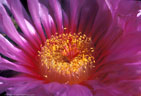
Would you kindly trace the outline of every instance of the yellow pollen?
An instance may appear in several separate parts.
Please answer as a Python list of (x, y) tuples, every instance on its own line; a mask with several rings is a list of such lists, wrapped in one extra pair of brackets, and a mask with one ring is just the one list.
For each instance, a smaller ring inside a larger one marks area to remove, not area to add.
[(65, 26), (64, 30), (68, 29), (66, 28)]
[(95, 62), (94, 53), (94, 49), (92, 45), (92, 41), (90, 37), (89, 39), (85, 34), (77, 33), (79, 34), (72, 33), (74, 34), (68, 33), (64, 34), (58, 35), (53, 36), (49, 39), (46, 40), (45, 44), (41, 49), (41, 51), (39, 51), (39, 55), (41, 66), (40, 65), (41, 73), (46, 80), (50, 82), (56, 81), (62, 83), (68, 83), (70, 84), (79, 83), (87, 79), (91, 73), (91, 72), (95, 66), (94, 67)]

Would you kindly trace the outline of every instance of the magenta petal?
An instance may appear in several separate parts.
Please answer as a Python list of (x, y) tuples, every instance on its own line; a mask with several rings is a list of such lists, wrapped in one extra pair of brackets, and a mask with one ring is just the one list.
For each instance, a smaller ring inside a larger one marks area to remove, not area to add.
[[(25, 94), (29, 95), (40, 96), (51, 96), (53, 95), (49, 92), (47, 92), (49, 91), (45, 89), (43, 85), (44, 84), (36, 84), (36, 87), (35, 85), (32, 89), (32, 87), (29, 89), (28, 90), (29, 86), (28, 88), (29, 85), (25, 88), (28, 89), (27, 93)], [(32, 86), (34, 85), (30, 85)]]
[[(22, 44), (23, 42), (20, 37), (20, 36), (16, 30), (10, 18), (6, 12), (2, 5), (0, 7), (0, 16), (1, 20), (0, 18), (1, 23), (0, 24), (3, 25), (3, 27), (2, 25), (3, 29), (9, 37), (13, 38), (11, 39), (13, 40), (20, 45), (24, 45)], [(11, 34), (11, 32), (12, 32), (12, 33)], [(14, 34), (13, 35), (13, 33), (14, 33)]]
[(63, 26), (62, 20), (63, 22), (62, 17), (62, 10), (58, 0), (48, 0), (49, 5), (49, 9), (52, 10), (50, 12), (57, 25), (58, 32), (61, 33), (62, 33), (62, 28), (63, 30), (62, 26), (63, 28), (62, 24)]
[[(69, 28), (69, 19), (65, 11), (62, 12), (63, 18), (63, 24), (64, 22), (63, 26), (64, 24), (64, 28)], [(69, 30), (68, 29), (63, 31), (65, 32), (63, 33), (68, 33)]]
[(111, 60), (116, 58), (120, 58), (127, 57), (125, 58), (132, 56), (132, 58), (135, 54), (136, 56), (136, 54), (140, 49), (141, 51), (141, 41), (140, 43), (141, 39), (140, 36), (141, 38), (141, 33), (139, 32), (134, 33), (136, 32), (133, 33), (135, 34), (129, 34), (125, 36), (125, 37), (120, 39), (116, 44), (111, 47), (111, 51), (112, 53), (110, 55), (109, 59)]
[(92, 36), (93, 42), (99, 43), (98, 40), (99, 42), (101, 38), (102, 39), (108, 31), (109, 28), (112, 22), (112, 18), (111, 20), (112, 16), (110, 10), (108, 8), (105, 3), (100, 0), (98, 0), (98, 5), (99, 5), (97, 14), (95, 18), (94, 25), (93, 23), (92, 28), (89, 33), (88, 36)]
[(47, 38), (50, 38), (51, 36), (51, 28), (50, 27), (52, 26), (49, 20), (50, 18), (49, 19), (49, 14), (47, 9), (44, 5), (40, 4), (40, 15), (42, 23), (47, 35)]
[(51, 84), (47, 84), (45, 87), (49, 93), (53, 94), (51, 95), (60, 96), (93, 96), (89, 89), (83, 86), (79, 85), (71, 85), (73, 86), (69, 85), (62, 84), (56, 83), (49, 83)]
[(22, 65), (23, 64), (13, 63), (0, 57), (0, 67), (1, 65), (0, 70), (11, 70), (19, 72), (28, 74), (32, 75), (36, 75), (30, 70), (29, 70)]
[(9, 6), (6, 0), (0, 0), (0, 4), (4, 4), (5, 5), (9, 8)]
[(28, 44), (26, 40), (19, 34), (14, 26), (14, 25), (11, 20), (7, 13), (6, 14), (6, 10), (2, 7), (4, 6), (0, 5), (0, 26), (2, 26), (3, 30), (6, 34), (7, 35), (21, 47), (22, 47), (22, 49), (26, 51), (30, 54), (32, 55), (33, 54), (35, 50), (33, 50), (32, 46)]
[[(10, 92), (7, 93), (10, 94), (26, 94), (31, 90), (37, 89), (38, 87), (38, 83), (37, 83), (33, 81), (35, 83), (27, 82), (24, 81), (22, 84), (20, 81), (18, 85), (14, 87), (9, 90)], [(28, 94), (29, 95), (32, 93)], [(32, 94), (34, 94), (33, 92)], [(21, 88), (21, 86), (22, 86), (22, 87)], [(37, 87), (37, 88), (36, 89), (36, 87)], [(16, 89), (16, 90), (15, 91), (15, 89)]]
[[(40, 1), (36, 0), (34, 2), (30, 0), (27, 0), (28, 4), (28, 7), (33, 20), (34, 24), (37, 29), (38, 33), (40, 36), (42, 40), (42, 42), (45, 41), (46, 38), (45, 37), (42, 27), (40, 20), (39, 11), (40, 11), (39, 6), (39, 2)], [(33, 11), (33, 9), (34, 9), (34, 10)]]
[(44, 88), (51, 94), (57, 96), (59, 96), (64, 93), (67, 89), (68, 88), (67, 85), (61, 84), (54, 82), (52, 83), (51, 83), (44, 85)]
[[(73, 32), (76, 32), (77, 30), (76, 30), (77, 29), (78, 20), (79, 20), (80, 9), (80, 10), (84, 3), (84, 0), (73, 0), (74, 1), (70, 0), (69, 2), (70, 2), (70, 5), (68, 5), (69, 6), (72, 8), (69, 11), (70, 12), (70, 23), (71, 25), (70, 25), (70, 28), (73, 34)], [(81, 2), (81, 3), (80, 2)], [(66, 6), (67, 6), (67, 5)]]
[(7, 69), (12, 70), (19, 71), (18, 67), (20, 67), (18, 65), (8, 61), (9, 60), (6, 60), (0, 57), (0, 67), (1, 65), (0, 70), (9, 70)]
[[(120, 90), (121, 90), (125, 93), (128, 95), (126, 96), (140, 96), (141, 92), (140, 88), (141, 84), (141, 81), (139, 80), (124, 80), (122, 81), (115, 86)], [(131, 95), (131, 94), (132, 94), (133, 95)]]
[(17, 59), (17, 57), (16, 57), (21, 51), (21, 50), (12, 45), (6, 38), (3, 38), (5, 37), (0, 34), (0, 45), (3, 45), (1, 46), (0, 47), (0, 53), (2, 53), (4, 55), (13, 59)]
[[(33, 79), (25, 77), (16, 77), (10, 78), (0, 77), (0, 83), (1, 81), (0, 87), (0, 91), (3, 92), (1, 90), (6, 91), (8, 95), (9, 94), (14, 94), (14, 93), (17, 89), (17, 87), (22, 86), (27, 83), (30, 82), (30, 83), (33, 82)], [(28, 87), (29, 87), (29, 86), (28, 85)], [(19, 88), (19, 90), (20, 90), (20, 89)], [(23, 92), (23, 94), (24, 94), (24, 93)]]
[[(29, 42), (31, 42), (35, 45), (36, 45), (37, 48), (39, 46), (38, 43), (40, 44), (40, 42), (37, 32), (35, 31), (29, 30), (31, 29), (30, 26), (33, 26), (31, 25), (29, 26), (29, 25), (31, 22), (30, 20), (30, 23), (27, 19), (30, 17), (25, 17), (27, 14), (28, 13), (25, 13), (25, 10), (21, 4), (19, 0), (14, 0), (16, 1), (12, 0), (8, 0), (8, 2), (10, 6), (12, 12), (18, 24), (24, 33), (25, 37), (29, 40), (31, 41)], [(33, 29), (35, 30), (33, 27), (32, 28)], [(25, 16), (23, 15), (25, 14)], [(27, 21), (28, 23), (26, 23)]]
[[(137, 0), (138, 1), (134, 0), (129, 0), (131, 1), (127, 0), (121, 0), (118, 6), (118, 10), (117, 8), (115, 19), (117, 19), (119, 24), (120, 26), (121, 24), (121, 26), (126, 32), (127, 33), (134, 32), (134, 30), (137, 30), (141, 24), (140, 20), (141, 19), (137, 18), (137, 15), (140, 9), (141, 9), (140, 4), (141, 6), (141, 2)], [(126, 7), (124, 6), (126, 3)]]
[(66, 94), (68, 94), (65, 96), (93, 96), (90, 90), (86, 87), (79, 85), (74, 85), (70, 86), (70, 87)]
[(115, 16), (115, 12), (116, 12), (119, 6), (118, 6), (120, 1), (122, 0), (115, 0), (117, 1), (109, 0), (105, 0), (106, 3), (111, 12), (113, 17)]
[(64, 10), (67, 15), (69, 20), (68, 19), (69, 23), (70, 24), (68, 30), (69, 28), (69, 32), (73, 32), (71, 33), (78, 31), (76, 30), (77, 28), (77, 24), (79, 24), (79, 19), (80, 11), (83, 5), (84, 5), (84, 1), (86, 0), (75, 0), (71, 1), (73, 0), (67, 0), (69, 1), (64, 0), (64, 7), (63, 5), (64, 9)]
[(129, 95), (128, 95), (120, 90), (117, 89), (119, 88), (117, 88), (113, 85), (105, 85), (96, 80), (90, 80), (92, 81), (88, 81), (88, 85), (90, 85), (92, 89), (90, 90), (93, 91), (93, 95), (96, 96), (131, 96)]
[[(83, 6), (82, 4), (81, 13), (78, 15), (80, 16), (79, 19), (79, 25), (78, 32), (81, 32), (87, 35), (91, 30), (93, 24), (95, 20), (96, 14), (97, 16), (98, 9), (98, 5), (96, 1), (94, 0), (85, 0), (85, 2)], [(94, 10), (96, 11), (93, 11)]]
[(135, 81), (137, 80), (132, 81), (128, 80), (127, 81), (125, 80), (123, 81), (119, 82), (121, 83), (116, 83), (109, 85), (108, 84), (106, 85), (100, 83), (96, 81), (91, 81), (89, 82), (90, 86), (94, 87), (93, 88), (94, 96), (140, 96), (140, 91), (141, 93), (140, 88), (141, 84), (140, 80)]
[[(138, 11), (141, 7), (140, 6), (141, 2), (140, 1), (130, 0), (132, 1), (124, 0), (120, 0), (117, 11), (117, 13), (120, 13), (120, 15), (125, 16), (130, 16), (138, 13)], [(126, 3), (126, 7), (125, 5)], [(122, 10), (121, 11), (121, 9), (122, 9)], [(125, 17), (125, 19), (126, 19), (126, 18)]]
[(13, 45), (5, 38), (3, 38), (5, 37), (0, 34), (0, 45), (3, 45), (1, 46), (0, 47), (0, 53), (1, 53), (5, 56), (12, 59), (18, 61), (16, 62), (20, 62), (20, 65), (33, 66), (29, 64), (32, 63), (26, 60), (28, 59), (25, 59), (30, 57), (26, 54), (24, 52)]

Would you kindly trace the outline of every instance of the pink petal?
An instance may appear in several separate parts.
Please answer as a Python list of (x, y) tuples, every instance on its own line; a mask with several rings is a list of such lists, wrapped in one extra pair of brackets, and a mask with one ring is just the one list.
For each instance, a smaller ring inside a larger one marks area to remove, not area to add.
[[(39, 11), (39, 2), (40, 1), (36, 0), (34, 2), (30, 0), (27, 0), (28, 4), (28, 6), (30, 13), (32, 17), (32, 19), (36, 28), (37, 28), (37, 30), (41, 38), (42, 42), (44, 42), (46, 40), (42, 27), (40, 20)], [(33, 9), (34, 9), (34, 10), (33, 11)]]
[(25, 39), (21, 36), (19, 34), (13, 24), (10, 18), (6, 12), (2, 5), (0, 5), (0, 16), (1, 20), (0, 18), (0, 24), (2, 27), (4, 32), (14, 41), (24, 50), (27, 51), (31, 56), (33, 54), (35, 50), (33, 49), (31, 45), (29, 45)]
[[(63, 30), (62, 26), (63, 28), (62, 24), (63, 26), (62, 19), (62, 9), (60, 5), (58, 0), (48, 0), (49, 7), (49, 11), (50, 13), (57, 25), (58, 32), (61, 33), (62, 33), (62, 28)], [(51, 11), (50, 12), (50, 10), (51, 10)]]
[(47, 38), (50, 38), (51, 36), (51, 30), (50, 26), (51, 28), (50, 24), (51, 25), (49, 21), (49, 15), (48, 17), (49, 14), (47, 9), (44, 5), (40, 4), (40, 8), (39, 6), (40, 10), (39, 8), (40, 12), (41, 21), (45, 29), (47, 36)]
[[(11, 94), (10, 90), (14, 89), (15, 91), (14, 87), (17, 86), (21, 86), (22, 84), (22, 87), (24, 83), (29, 82), (33, 82), (33, 79), (25, 77), (16, 77), (10, 78), (0, 77), (0, 83), (1, 81), (0, 88), (0, 93), (6, 91), (7, 91), (7, 93)], [(14, 91), (13, 90), (13, 92), (14, 92)]]
[[(12, 12), (18, 24), (24, 33), (24, 34), (26, 38), (27, 39), (35, 45), (37, 46), (35, 47), (38, 47), (40, 43), (40, 41), (38, 35), (36, 31), (32, 31), (31, 28), (32, 27), (29, 27), (29, 23), (30, 25), (31, 26), (32, 26), (31, 23), (31, 21), (28, 21), (25, 16), (28, 14), (26, 13), (24, 17), (25, 10), (21, 4), (19, 0), (14, 1), (12, 0), (8, 0), (8, 2), (10, 6)], [(26, 23), (27, 21), (28, 23)], [(33, 27), (32, 28), (33, 30)]]
[(67, 95), (65, 96), (75, 96), (73, 95), (78, 96), (93, 96), (90, 90), (86, 87), (79, 85), (72, 85), (68, 91), (69, 92), (66, 92)]

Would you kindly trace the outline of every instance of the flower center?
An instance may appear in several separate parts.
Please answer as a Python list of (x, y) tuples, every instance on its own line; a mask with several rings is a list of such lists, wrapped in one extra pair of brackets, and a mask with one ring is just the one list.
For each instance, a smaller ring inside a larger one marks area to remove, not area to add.
[(81, 33), (75, 34), (76, 33), (70, 34), (72, 33), (65, 33), (67, 34), (56, 35), (51, 37), (51, 39), (47, 39), (44, 46), (42, 47), (40, 52), (39, 53), (40, 60), (41, 66), (40, 65), (41, 74), (47, 81), (51, 82), (56, 81), (62, 83), (68, 83), (70, 84), (79, 83), (87, 79), (90, 75), (94, 67), (95, 60), (94, 55), (94, 47), (93, 49), (91, 38), (86, 37), (86, 35), (84, 34), (82, 35)]

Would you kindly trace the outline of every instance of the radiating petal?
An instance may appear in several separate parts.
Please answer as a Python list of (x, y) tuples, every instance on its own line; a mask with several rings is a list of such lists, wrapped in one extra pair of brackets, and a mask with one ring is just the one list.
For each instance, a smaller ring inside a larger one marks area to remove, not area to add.
[[(9, 78), (1, 77), (0, 75), (0, 83), (1, 81), (0, 88), (0, 93), (6, 91), (7, 91), (7, 94), (11, 94), (11, 90), (13, 90), (14, 89), (16, 91), (14, 88), (17, 86), (22, 86), (28, 82), (33, 82), (34, 79), (29, 78), (25, 77), (15, 77)], [(24, 94), (24, 93), (23, 92), (23, 94)]]
[(119, 6), (118, 6), (120, 1), (122, 0), (115, 0), (117, 1), (109, 0), (105, 0), (106, 3), (111, 12), (114, 18), (115, 14), (115, 12), (116, 12)]
[(21, 50), (17, 48), (13, 45), (5, 38), (4, 37), (1, 33), (0, 36), (0, 45), (3, 45), (1, 46), (0, 47), (0, 53), (1, 53), (6, 56), (14, 59), (18, 59), (14, 56), (17, 56), (21, 51)]
[(59, 84), (59, 83), (58, 83), (55, 82), (51, 83), (44, 85), (44, 88), (52, 95), (59, 96), (65, 92), (67, 90), (68, 86), (63, 84)]
[[(44, 32), (42, 28), (42, 27), (39, 14), (39, 1), (38, 0), (34, 0), (34, 2), (30, 0), (27, 0), (28, 4), (28, 6), (30, 13), (32, 17), (32, 19), (37, 30), (39, 34), (42, 41), (42, 42), (45, 41), (45, 37)], [(33, 9), (34, 9), (34, 10), (33, 11)]]
[[(40, 10), (39, 14), (41, 18), (41, 21), (45, 30), (47, 37), (48, 38), (52, 37), (51, 36), (51, 26), (52, 26), (49, 19), (50, 19), (49, 16), (49, 14), (47, 8), (43, 5), (41, 3), (39, 9), (40, 7), (39, 11)], [(51, 20), (51, 22), (52, 22), (52, 21)]]
[(68, 91), (66, 96), (75, 96), (73, 95), (78, 96), (93, 96), (90, 90), (86, 87), (79, 85), (72, 85)]
[(49, 10), (50, 13), (54, 20), (55, 20), (57, 27), (59, 33), (62, 33), (63, 26), (62, 17), (62, 9), (60, 4), (58, 0), (48, 0)]
[(10, 18), (6, 12), (2, 5), (0, 5), (0, 19), (1, 17), (0, 22), (1, 20), (0, 24), (7, 35), (14, 41), (24, 50), (28, 52), (29, 52), (30, 56), (31, 55), (33, 54), (35, 50), (34, 51), (32, 47), (30, 46), (32, 45), (29, 45), (25, 39), (18, 33), (12, 22)]
[[(27, 16), (27, 12), (25, 15), (25, 10), (21, 4), (19, 0), (8, 0), (8, 2), (10, 6), (12, 12), (18, 24), (24, 33), (25, 37), (31, 42), (35, 45), (36, 45), (37, 49), (40, 43), (40, 40), (38, 36), (38, 33), (35, 31), (30, 30), (30, 27), (31, 26), (34, 26), (32, 25), (31, 25), (31, 21), (28, 21), (25, 16)], [(31, 28), (35, 30), (33, 27)], [(29, 18), (28, 16), (27, 18)], [(30, 26), (28, 25), (30, 24)]]

